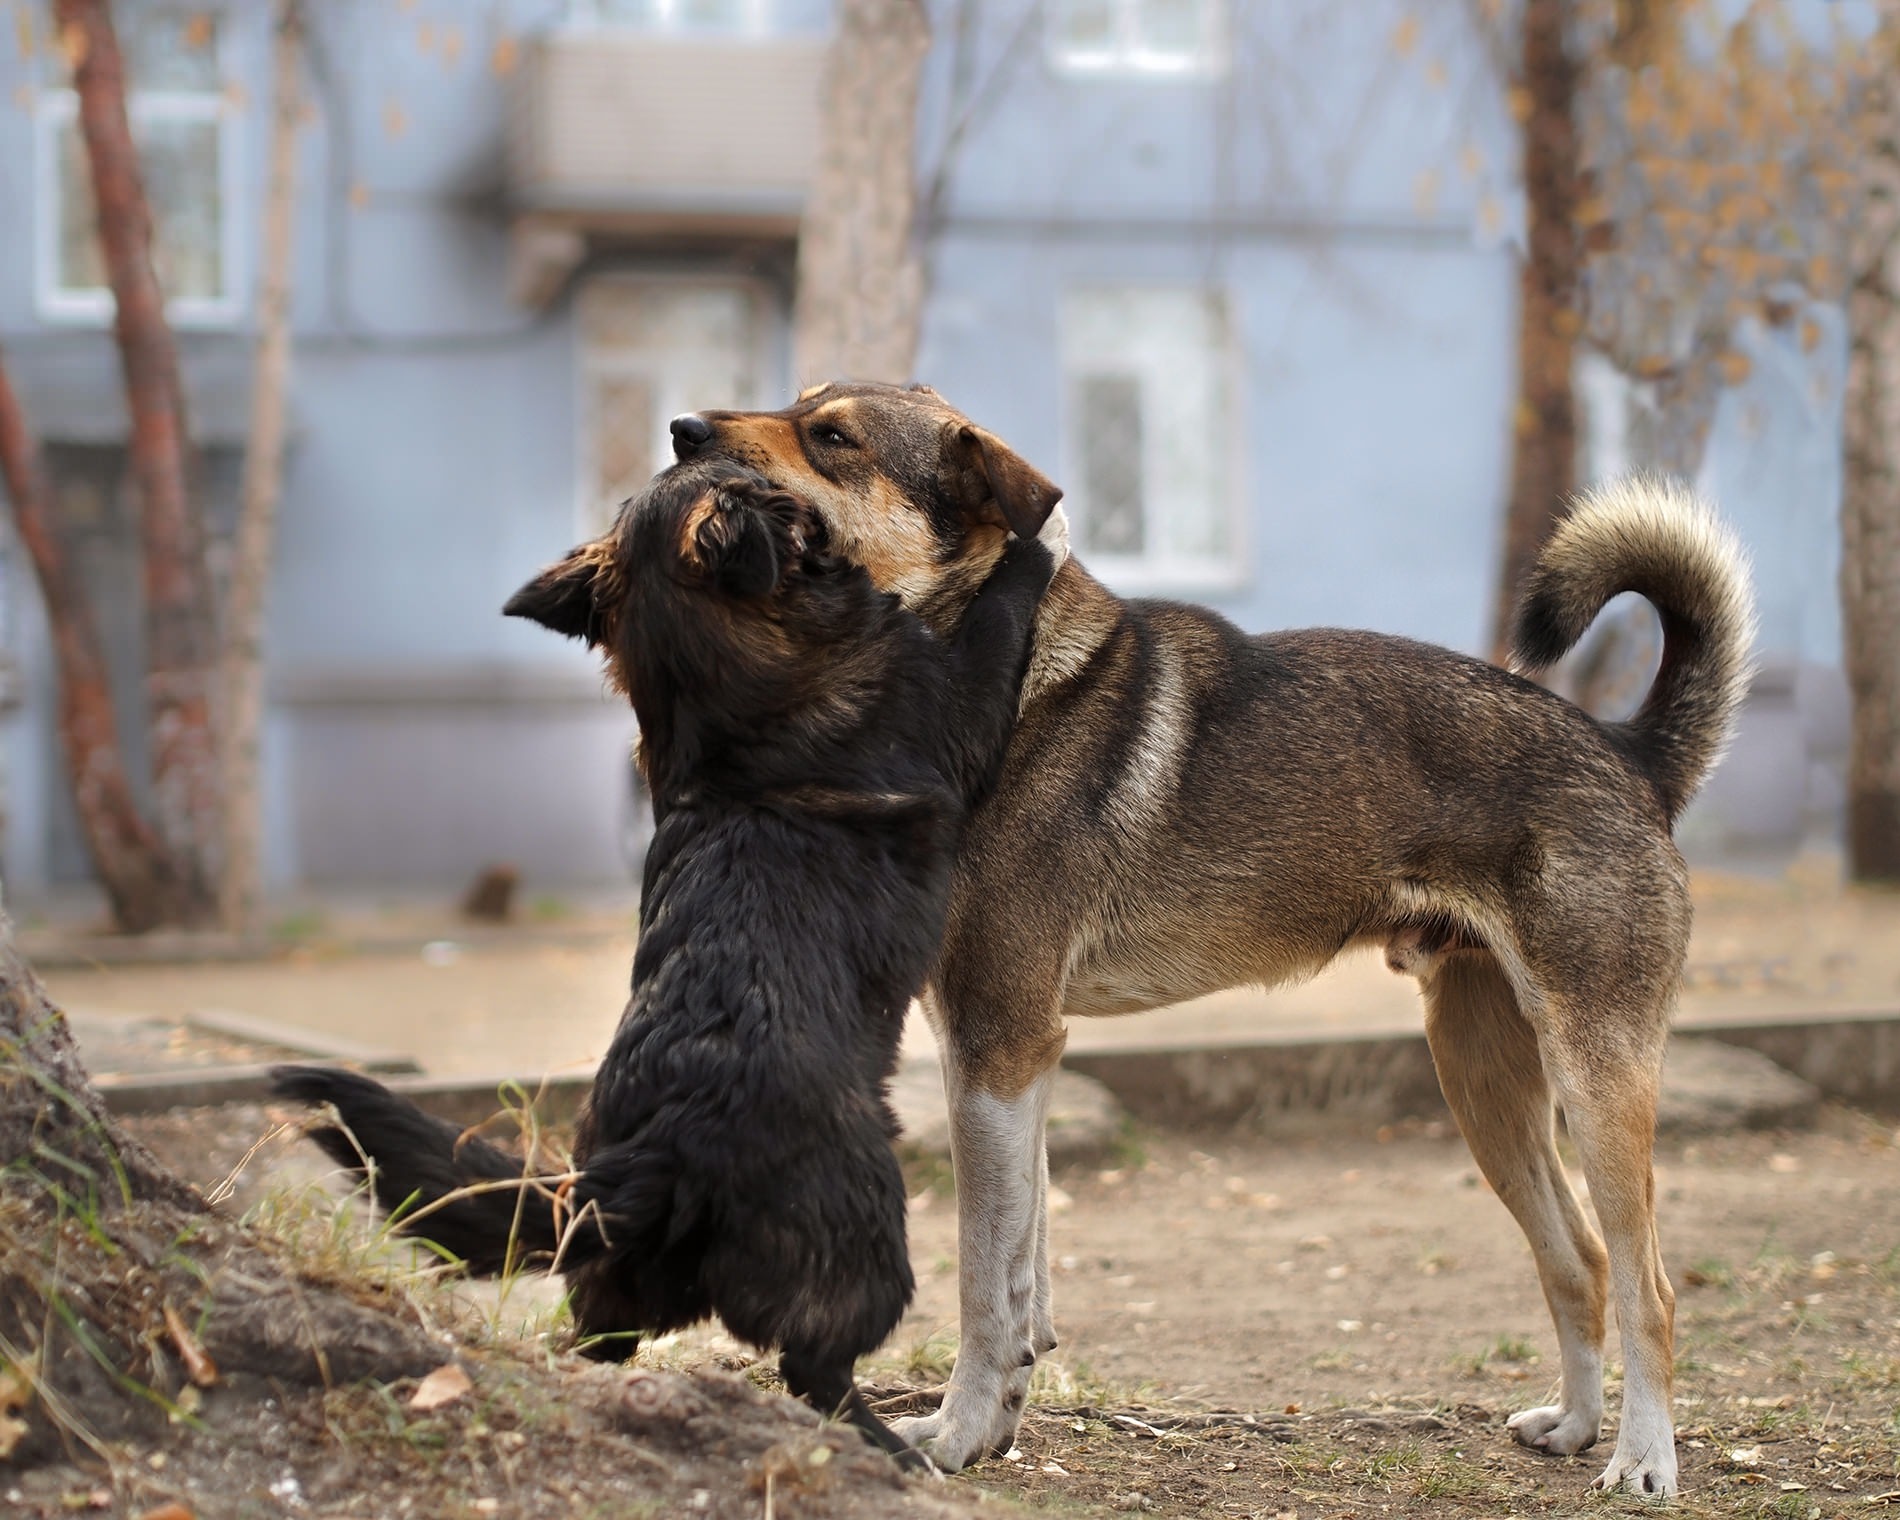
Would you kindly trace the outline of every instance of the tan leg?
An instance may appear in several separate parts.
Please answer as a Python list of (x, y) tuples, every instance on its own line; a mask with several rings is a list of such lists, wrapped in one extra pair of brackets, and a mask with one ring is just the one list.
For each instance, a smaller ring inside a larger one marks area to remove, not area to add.
[(1674, 1294), (1663, 1267), (1656, 1223), (1652, 1157), (1657, 1096), (1661, 1079), (1662, 1039), (1656, 1038), (1654, 1051), (1606, 1053), (1599, 1031), (1571, 1042), (1547, 1034), (1546, 1045), (1572, 1139), (1576, 1144), (1607, 1245), (1624, 1362), (1623, 1408), (1614, 1454), (1595, 1484), (1601, 1489), (1673, 1496), (1678, 1486), (1672, 1415)]
[(1561, 1379), (1557, 1404), (1519, 1412), (1508, 1425), (1520, 1443), (1565, 1456), (1588, 1448), (1598, 1440), (1602, 1415), (1602, 1371), (1607, 1269), (1604, 1249), (1569, 1184), (1554, 1143), (1552, 1098), (1533, 1028), (1520, 1013), (1515, 996), (1496, 960), (1488, 954), (1457, 953), (1439, 959), (1423, 982), (1427, 1034), (1443, 1092), (1477, 1165), (1527, 1236), (1560, 1343)]

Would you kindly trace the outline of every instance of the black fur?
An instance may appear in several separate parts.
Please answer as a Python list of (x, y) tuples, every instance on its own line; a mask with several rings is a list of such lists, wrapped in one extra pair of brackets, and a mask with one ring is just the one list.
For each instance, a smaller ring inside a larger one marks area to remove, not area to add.
[[(970, 809), (993, 785), (1012, 726), (1034, 612), (1053, 565), (1035, 541), (1015, 541), (947, 642), (825, 549), (819, 520), (799, 501), (724, 461), (675, 467), (624, 510), (612, 534), (536, 578), (508, 606), (568, 633), (580, 629), (602, 646), (638, 713), (657, 830), (646, 863), (632, 996), (578, 1127), (565, 1256), (579, 1334), (606, 1356), (628, 1355), (636, 1333), (668, 1331), (716, 1313), (737, 1338), (778, 1349), (788, 1386), (828, 1412), (842, 1407), (890, 1450), (908, 1451), (857, 1398), (851, 1365), (895, 1327), (914, 1289), (905, 1242), (905, 1198), (884, 1086), (894, 1067), (906, 1010), (939, 952), (957, 838)], [(375, 1157), (375, 1194), (385, 1210), (427, 1204), (468, 1183), (522, 1175), (521, 1160), (425, 1115), (367, 1078), (314, 1068), (280, 1068), (278, 1093), (335, 1106), (353, 1138), (319, 1129), (316, 1139), (344, 1167)], [(548, 1191), (506, 1189), (456, 1201), (417, 1226), (480, 1271), (498, 1269), (511, 1250), (553, 1253), (562, 1224)]]

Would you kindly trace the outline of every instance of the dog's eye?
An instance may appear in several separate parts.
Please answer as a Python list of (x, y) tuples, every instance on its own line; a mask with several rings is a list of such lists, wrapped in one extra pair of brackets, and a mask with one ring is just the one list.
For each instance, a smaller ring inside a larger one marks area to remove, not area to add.
[(830, 424), (820, 424), (813, 428), (812, 435), (816, 442), (835, 447), (851, 447), (851, 439), (837, 426)]

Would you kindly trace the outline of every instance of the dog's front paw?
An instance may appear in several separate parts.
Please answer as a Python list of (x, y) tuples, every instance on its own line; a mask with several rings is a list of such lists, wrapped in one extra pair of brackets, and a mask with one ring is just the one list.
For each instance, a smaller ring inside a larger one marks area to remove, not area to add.
[(1593, 1446), (1599, 1438), (1600, 1418), (1559, 1406), (1546, 1406), (1523, 1411), (1509, 1419), (1506, 1426), (1520, 1444), (1557, 1455), (1571, 1455)]
[(891, 1421), (891, 1428), (901, 1439), (926, 1454), (940, 1472), (955, 1473), (998, 1450), (989, 1432), (978, 1422), (958, 1418), (956, 1409), (947, 1402), (946, 1407), (928, 1415), (907, 1417)]

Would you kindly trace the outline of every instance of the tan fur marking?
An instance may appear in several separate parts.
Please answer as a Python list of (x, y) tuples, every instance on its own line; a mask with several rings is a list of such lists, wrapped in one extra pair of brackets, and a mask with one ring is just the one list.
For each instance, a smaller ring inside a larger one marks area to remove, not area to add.
[(1058, 570), (1037, 612), (1037, 627), (1032, 657), (1021, 688), (1019, 711), (1079, 673), (1112, 632), (1117, 622), (1116, 600), (1076, 562), (1070, 559)]
[(699, 532), (717, 514), (717, 502), (712, 494), (708, 493), (697, 501), (684, 517), (678, 547), (681, 558), (696, 568), (700, 567), (702, 563), (699, 553)]

